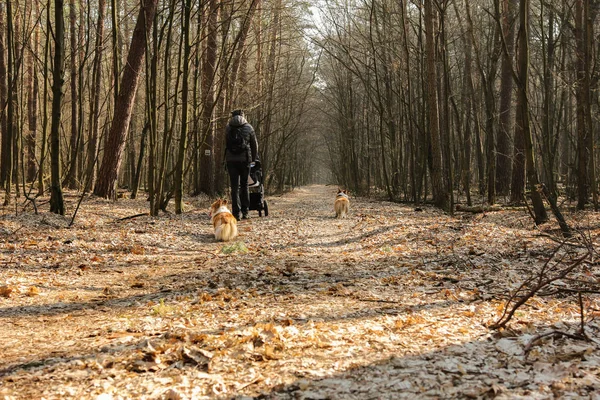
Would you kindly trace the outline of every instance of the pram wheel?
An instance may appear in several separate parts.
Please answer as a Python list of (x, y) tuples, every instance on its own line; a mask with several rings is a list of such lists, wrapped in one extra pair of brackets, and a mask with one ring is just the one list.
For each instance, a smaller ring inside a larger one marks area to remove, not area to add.
[(266, 216), (268, 216), (268, 204), (266, 200), (263, 203), (263, 207), (265, 215)]

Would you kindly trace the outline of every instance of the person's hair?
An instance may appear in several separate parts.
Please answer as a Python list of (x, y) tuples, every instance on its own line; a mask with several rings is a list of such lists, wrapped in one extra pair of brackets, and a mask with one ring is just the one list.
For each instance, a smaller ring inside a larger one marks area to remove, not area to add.
[(231, 112), (232, 116), (244, 116), (244, 111), (241, 109), (237, 109)]

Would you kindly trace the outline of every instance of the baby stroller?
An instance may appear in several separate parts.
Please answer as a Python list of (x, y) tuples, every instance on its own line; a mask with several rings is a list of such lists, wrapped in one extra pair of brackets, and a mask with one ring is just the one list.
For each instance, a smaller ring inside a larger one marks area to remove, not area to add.
[(261, 165), (260, 161), (257, 161), (251, 165), (248, 181), (250, 201), (249, 210), (257, 210), (260, 218), (262, 215), (263, 210), (264, 212), (264, 216), (268, 216), (268, 204), (264, 197), (264, 186), (262, 180), (263, 178)]

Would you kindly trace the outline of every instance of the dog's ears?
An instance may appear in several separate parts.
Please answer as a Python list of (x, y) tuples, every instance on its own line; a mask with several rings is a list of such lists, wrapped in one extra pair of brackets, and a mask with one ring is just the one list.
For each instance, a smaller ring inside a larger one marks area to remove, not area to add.
[(227, 205), (228, 203), (227, 199), (222, 199), (222, 203), (223, 205)]

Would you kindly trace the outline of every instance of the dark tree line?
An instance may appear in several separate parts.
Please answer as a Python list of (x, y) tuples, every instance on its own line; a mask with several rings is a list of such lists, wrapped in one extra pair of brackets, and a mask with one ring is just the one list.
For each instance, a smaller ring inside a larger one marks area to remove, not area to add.
[[(96, 0), (92, 1), (72, 0), (0, 0), (0, 107), (1, 151), (0, 184), (5, 192), (5, 203), (51, 194), (51, 211), (64, 214), (63, 187), (114, 199), (124, 190), (133, 197), (144, 191), (150, 201), (150, 211), (154, 216), (174, 199), (176, 212), (183, 212), (183, 196), (205, 193), (211, 196), (223, 194), (226, 189), (223, 132), (232, 108), (244, 108), (257, 132), (266, 179), (273, 190), (286, 190), (314, 179), (310, 136), (318, 137), (312, 120), (304, 111), (314, 95), (314, 58), (305, 39), (307, 4), (294, 0)], [(301, 172), (291, 166), (299, 160), (304, 164)]]
[(321, 92), (326, 101), (330, 124), (326, 126), (332, 170), (338, 182), (360, 194), (380, 189), (392, 200), (420, 202), (431, 200), (442, 208), (450, 209), (456, 201), (474, 203), (472, 193), (479, 193), (481, 201), (493, 204), (501, 198), (520, 203), (527, 199), (538, 223), (546, 219), (541, 188), (545, 186), (552, 195), (564, 194), (575, 201), (581, 210), (588, 204), (598, 207), (595, 148), (598, 144), (599, 73), (598, 68), (598, 17), (600, 2), (579, 0), (399, 0), (375, 0), (335, 1), (327, 1), (320, 16), (324, 21), (316, 41), (324, 51), (321, 73), (324, 83)]
[(115, 199), (120, 191), (136, 198), (142, 191), (154, 216), (173, 200), (176, 212), (183, 212), (183, 196), (205, 193), (213, 197), (226, 192), (223, 134), (231, 109), (244, 108), (257, 133), (268, 191), (283, 191), (315, 181), (334, 181), (361, 195), (381, 190), (391, 201), (432, 202), (450, 211), (456, 202), (492, 204), (501, 201), (530, 204), (537, 223), (546, 220), (543, 187), (553, 199), (564, 194), (582, 209), (590, 204), (598, 208), (595, 147), (598, 143), (599, 73), (598, 0), (324, 0), (314, 4), (295, 0), (68, 0), (0, 0), (0, 184), (5, 192), (4, 203), (51, 194), (51, 210), (63, 214), (62, 187)]

